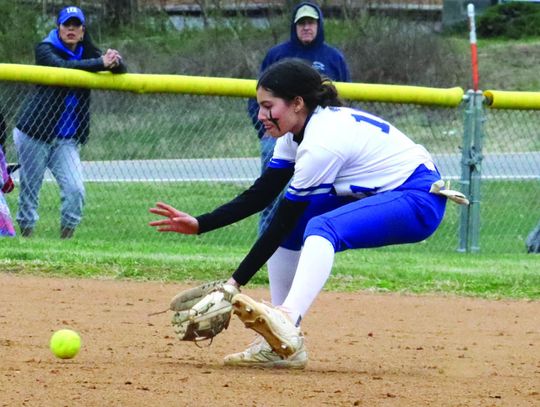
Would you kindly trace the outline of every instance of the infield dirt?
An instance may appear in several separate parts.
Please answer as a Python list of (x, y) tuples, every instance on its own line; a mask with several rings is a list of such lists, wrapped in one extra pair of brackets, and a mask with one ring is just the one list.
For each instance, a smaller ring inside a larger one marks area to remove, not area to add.
[[(322, 293), (303, 323), (310, 359), (306, 371), (267, 370), (223, 367), (222, 356), (243, 349), (255, 337), (235, 316), (228, 330), (216, 337), (212, 345), (204, 348), (178, 341), (170, 327), (170, 312), (152, 316), (148, 314), (168, 307), (169, 299), (188, 285), (168, 283), (33, 277), (0, 273), (0, 406), (15, 406), (540, 406), (540, 301), (477, 300), (472, 298), (368, 293)], [(59, 328), (72, 328), (81, 334), (83, 345), (80, 353), (72, 360), (57, 360), (48, 349), (50, 335)], [(243, 289), (256, 299), (268, 299), (268, 291), (264, 289)]]

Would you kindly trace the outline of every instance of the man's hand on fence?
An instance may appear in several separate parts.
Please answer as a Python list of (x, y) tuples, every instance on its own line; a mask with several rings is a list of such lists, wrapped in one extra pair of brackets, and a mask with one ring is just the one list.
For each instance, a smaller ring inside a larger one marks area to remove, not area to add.
[(112, 49), (108, 49), (104, 55), (102, 56), (104, 67), (108, 69), (113, 68), (119, 66), (122, 60), (122, 58), (120, 54), (117, 50)]

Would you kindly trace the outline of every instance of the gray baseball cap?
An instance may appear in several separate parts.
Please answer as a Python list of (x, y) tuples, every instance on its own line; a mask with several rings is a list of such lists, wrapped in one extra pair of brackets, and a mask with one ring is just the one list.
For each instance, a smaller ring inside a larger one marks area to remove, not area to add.
[(319, 15), (316, 9), (312, 6), (308, 5), (304, 5), (298, 9), (295, 15), (294, 22), (295, 24), (301, 19), (306, 17), (318, 20), (319, 19)]

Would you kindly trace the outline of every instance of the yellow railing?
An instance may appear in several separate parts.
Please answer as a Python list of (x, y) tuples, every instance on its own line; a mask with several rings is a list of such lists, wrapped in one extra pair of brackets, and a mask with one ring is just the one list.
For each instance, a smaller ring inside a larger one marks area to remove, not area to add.
[[(251, 97), (255, 96), (256, 81), (251, 79), (241, 79), (176, 75), (138, 74), (129, 74), (91, 73), (80, 70), (30, 65), (10, 64), (0, 64), (0, 80), (58, 86), (73, 86), (96, 89), (104, 89), (135, 92), (140, 93), (178, 93), (198, 95), (214, 95), (240, 97)], [(361, 101), (431, 105), (454, 107), (461, 103), (464, 92), (460, 87), (455, 87), (446, 89), (412, 86), (367, 84), (361, 83), (338, 83), (335, 84), (341, 97), (345, 99)]]

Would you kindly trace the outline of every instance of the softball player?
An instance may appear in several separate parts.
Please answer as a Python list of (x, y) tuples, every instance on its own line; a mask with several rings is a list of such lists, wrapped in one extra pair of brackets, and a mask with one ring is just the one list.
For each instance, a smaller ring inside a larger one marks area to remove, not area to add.
[(446, 197), (430, 192), (432, 185), (441, 179), (429, 153), (388, 122), (370, 113), (342, 106), (335, 87), (310, 66), (299, 60), (287, 59), (270, 66), (261, 76), (257, 85), (258, 116), (267, 133), (278, 139), (273, 156), (267, 169), (250, 188), (228, 203), (207, 214), (194, 217), (161, 202), (149, 211), (167, 218), (149, 223), (160, 231), (199, 234), (233, 223), (265, 208), (290, 181), (286, 194), (269, 226), (256, 242), (227, 283), (237, 287), (247, 284), (254, 274), (267, 262), (273, 306), (257, 302), (241, 293), (233, 298), (234, 311), (246, 325), (261, 335), (247, 350), (225, 357), (225, 365), (304, 368), (308, 359), (299, 323), (330, 276), (335, 253), (349, 249), (367, 248), (422, 241), (436, 230), (444, 216)]

